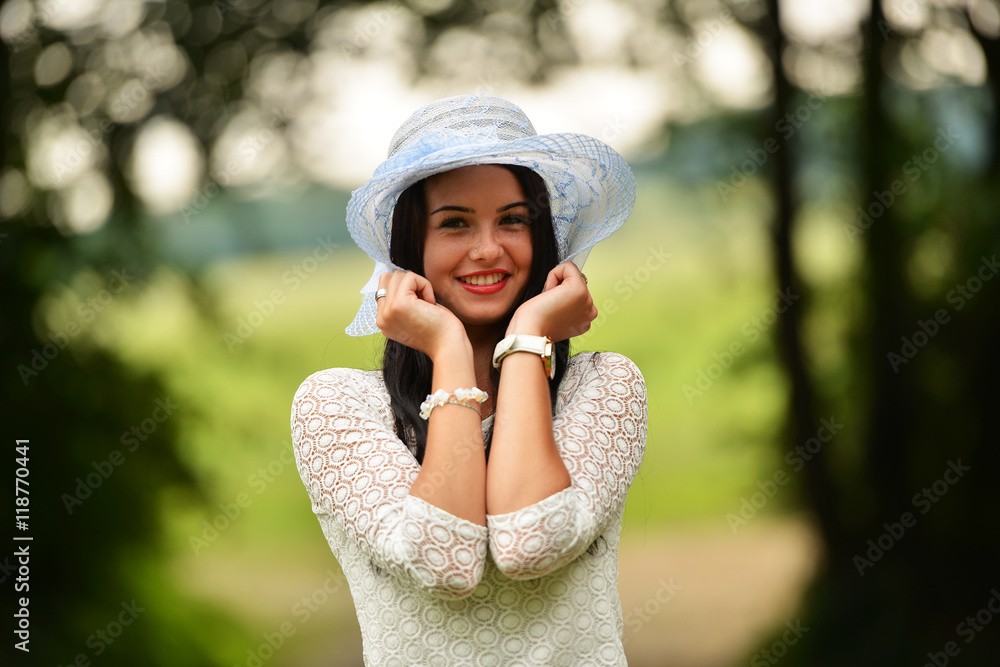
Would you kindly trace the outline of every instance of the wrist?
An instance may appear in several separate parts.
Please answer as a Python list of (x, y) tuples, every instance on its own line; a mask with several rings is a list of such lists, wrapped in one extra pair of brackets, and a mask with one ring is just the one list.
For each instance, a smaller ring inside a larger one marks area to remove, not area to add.
[(432, 362), (436, 365), (447, 360), (458, 360), (467, 358), (470, 362), (473, 358), (473, 347), (463, 326), (455, 330), (442, 333), (435, 341), (434, 345), (425, 352)]
[(505, 336), (518, 335), (526, 335), (547, 337), (548, 335), (542, 322), (529, 317), (523, 317), (519, 318), (515, 312), (506, 330)]

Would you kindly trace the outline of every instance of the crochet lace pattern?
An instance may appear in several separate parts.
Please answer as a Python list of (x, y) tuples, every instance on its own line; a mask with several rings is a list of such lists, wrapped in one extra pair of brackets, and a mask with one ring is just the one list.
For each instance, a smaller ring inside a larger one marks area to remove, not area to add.
[(323, 532), (349, 583), (362, 635), (366, 666), (626, 665), (622, 643), (623, 621), (617, 590), (619, 536), (626, 495), (645, 451), (647, 416), (645, 385), (641, 373), (628, 358), (614, 353), (584, 354), (571, 358), (559, 390), (553, 422), (556, 443), (572, 480), (569, 488), (513, 513), (487, 516), (487, 527), (463, 520), (408, 494), (420, 468), (409, 446), (396, 436), (389, 398), (379, 371), (329, 369), (306, 378), (295, 395), (291, 424), (296, 463)]

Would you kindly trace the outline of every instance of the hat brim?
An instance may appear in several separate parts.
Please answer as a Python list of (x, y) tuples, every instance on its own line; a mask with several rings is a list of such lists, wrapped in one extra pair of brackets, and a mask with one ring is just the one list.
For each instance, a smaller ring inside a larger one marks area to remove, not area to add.
[(468, 144), (444, 148), (407, 161), (395, 168), (386, 168), (390, 160), (376, 171), (376, 176), (353, 192), (347, 210), (347, 224), (353, 239), (374, 260), (388, 263), (392, 213), (400, 194), (413, 184), (433, 175), (466, 166), (482, 164), (514, 164), (531, 168), (543, 178), (548, 190), (560, 260), (570, 259), (608, 236), (621, 226), (635, 203), (635, 182), (630, 169), (622, 156), (598, 139), (578, 134), (547, 134), (488, 144)]
[[(586, 258), (586, 251), (618, 229), (631, 212), (635, 199), (635, 182), (631, 170), (622, 156), (605, 143), (587, 135), (568, 133), (556, 133), (488, 143), (466, 142), (390, 158), (377, 169), (372, 179), (353, 192), (347, 210), (347, 225), (352, 238), (365, 253), (377, 263), (389, 264), (389, 248), (393, 211), (400, 195), (406, 188), (432, 175), (471, 165), (490, 164), (512, 164), (530, 168), (541, 176), (547, 187), (560, 261)], [(359, 314), (347, 331), (352, 335), (367, 335), (371, 326), (358, 324), (371, 318)]]

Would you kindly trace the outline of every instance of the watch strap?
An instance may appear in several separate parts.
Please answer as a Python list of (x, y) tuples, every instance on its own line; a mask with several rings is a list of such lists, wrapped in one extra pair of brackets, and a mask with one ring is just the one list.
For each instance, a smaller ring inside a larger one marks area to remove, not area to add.
[(552, 340), (544, 336), (520, 335), (515, 334), (505, 338), (498, 343), (495, 349), (493, 359), (493, 366), (499, 369), (504, 358), (509, 355), (516, 352), (528, 352), (536, 354), (542, 358), (547, 375), (551, 379), (555, 377), (554, 350)]

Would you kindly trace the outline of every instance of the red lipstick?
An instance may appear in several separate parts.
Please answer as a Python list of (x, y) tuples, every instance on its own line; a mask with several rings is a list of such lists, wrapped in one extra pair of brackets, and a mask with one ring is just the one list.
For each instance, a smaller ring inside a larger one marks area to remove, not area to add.
[(465, 274), (462, 278), (485, 275), (502, 274), (502, 278), (495, 283), (483, 285), (470, 284), (461, 279), (457, 279), (460, 284), (468, 291), (477, 294), (492, 294), (502, 290), (509, 280), (510, 276), (508, 272), (501, 270), (486, 270)]

